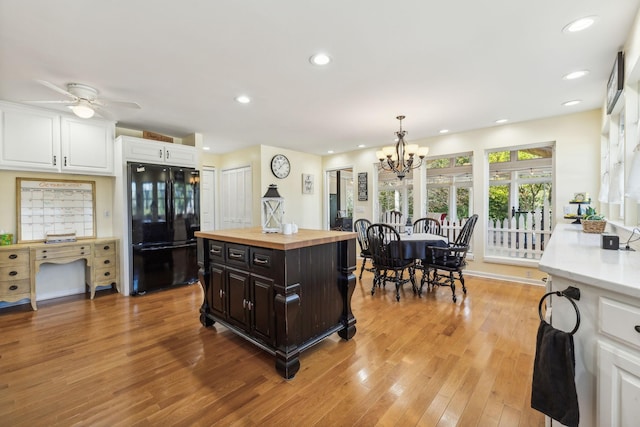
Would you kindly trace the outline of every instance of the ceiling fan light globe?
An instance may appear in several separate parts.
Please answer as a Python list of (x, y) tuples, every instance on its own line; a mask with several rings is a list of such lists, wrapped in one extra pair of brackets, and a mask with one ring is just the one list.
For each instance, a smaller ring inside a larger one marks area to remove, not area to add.
[(81, 118), (88, 119), (93, 117), (95, 113), (94, 109), (89, 105), (87, 105), (87, 103), (82, 102), (77, 105), (73, 106), (70, 107), (75, 115)]

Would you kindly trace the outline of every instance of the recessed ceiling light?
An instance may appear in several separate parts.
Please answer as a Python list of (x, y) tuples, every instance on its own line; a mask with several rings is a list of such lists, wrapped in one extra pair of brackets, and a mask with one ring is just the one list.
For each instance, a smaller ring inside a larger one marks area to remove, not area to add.
[(359, 143), (358, 148), (364, 148), (367, 146), (364, 144), (360, 144)]
[(447, 129), (441, 129), (439, 132), (440, 134), (444, 134), (449, 132), (449, 130)]
[(208, 151), (211, 149), (209, 148), (211, 147), (205, 146), (204, 145), (203, 150)]
[(576, 20), (568, 24), (561, 30), (565, 33), (572, 33), (582, 31), (592, 26), (597, 20), (597, 16), (588, 16)]
[(327, 154), (328, 153), (329, 154), (333, 154), (334, 152), (334, 150), (328, 150)]
[(581, 100), (573, 100), (569, 101), (562, 103), (562, 105), (567, 107), (569, 106), (573, 106), (578, 104), (581, 103)]
[(499, 119), (495, 121), (496, 124), (500, 124), (505, 123), (509, 120), (507, 119)]
[(589, 72), (588, 70), (578, 70), (580, 71), (575, 71), (567, 74), (562, 78), (566, 80), (571, 80), (580, 78), (585, 76), (590, 73)]
[(327, 54), (323, 53), (319, 53), (310, 57), (309, 60), (313, 65), (321, 66), (325, 66), (331, 62), (331, 59)]
[(244, 95), (240, 95), (235, 98), (236, 101), (243, 104), (247, 104), (251, 102), (251, 98), (248, 96)]

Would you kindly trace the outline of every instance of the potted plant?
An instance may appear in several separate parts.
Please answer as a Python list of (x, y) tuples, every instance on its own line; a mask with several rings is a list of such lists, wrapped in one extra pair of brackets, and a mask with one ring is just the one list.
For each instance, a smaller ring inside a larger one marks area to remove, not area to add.
[(606, 226), (606, 221), (604, 215), (598, 214), (594, 207), (587, 207), (584, 216), (582, 220), (582, 227), (584, 232), (589, 233), (603, 233)]

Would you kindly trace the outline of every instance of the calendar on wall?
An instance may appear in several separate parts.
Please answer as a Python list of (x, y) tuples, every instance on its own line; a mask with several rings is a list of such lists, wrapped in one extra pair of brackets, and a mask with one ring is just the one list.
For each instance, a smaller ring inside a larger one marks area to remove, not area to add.
[(50, 179), (16, 178), (17, 218), (18, 243), (46, 240), (47, 235), (75, 234), (76, 238), (95, 238), (96, 234), (95, 217), (95, 181), (58, 180)]

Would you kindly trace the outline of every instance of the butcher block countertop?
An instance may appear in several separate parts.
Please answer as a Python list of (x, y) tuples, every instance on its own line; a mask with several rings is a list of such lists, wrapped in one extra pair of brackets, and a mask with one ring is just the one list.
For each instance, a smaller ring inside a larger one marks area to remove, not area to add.
[(280, 250), (288, 250), (342, 241), (356, 238), (357, 234), (352, 232), (304, 229), (299, 229), (298, 233), (287, 235), (280, 233), (263, 233), (261, 227), (230, 229), (211, 231), (200, 231), (195, 233), (196, 237), (254, 246)]

